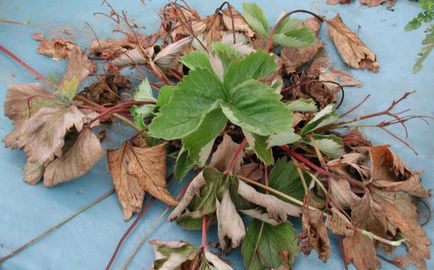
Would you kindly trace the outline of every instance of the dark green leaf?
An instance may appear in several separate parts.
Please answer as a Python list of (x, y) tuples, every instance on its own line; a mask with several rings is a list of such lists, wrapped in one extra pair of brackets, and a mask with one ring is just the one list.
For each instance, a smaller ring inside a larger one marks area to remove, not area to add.
[(298, 250), (297, 246), (296, 231), (289, 222), (274, 226), (264, 223), (260, 221), (254, 220), (248, 227), (246, 236), (243, 242), (241, 249), (244, 261), (245, 268), (250, 270), (277, 269), (283, 265), (290, 265), (293, 257), (297, 254)]

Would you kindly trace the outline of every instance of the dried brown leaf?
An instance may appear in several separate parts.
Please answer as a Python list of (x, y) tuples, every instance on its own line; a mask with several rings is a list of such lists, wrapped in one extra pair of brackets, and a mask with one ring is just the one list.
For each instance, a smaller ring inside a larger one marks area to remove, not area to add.
[(104, 154), (104, 150), (101, 145), (98, 137), (93, 133), (89, 127), (85, 127), (78, 135), (72, 146), (63, 150), (64, 152), (61, 157), (57, 158), (46, 166), (44, 174), (44, 185), (50, 187), (76, 178), (83, 175), (89, 171)]
[(78, 46), (74, 43), (68, 40), (61, 38), (54, 38), (50, 40), (45, 39), (43, 35), (39, 33), (33, 34), (33, 39), (40, 42), (40, 43), (36, 51), (44, 55), (51, 56), (55, 60), (62, 60), (69, 59), (75, 50)]
[[(219, 145), (216, 150), (213, 154), (210, 162), (210, 166), (215, 168), (222, 172), (226, 170), (229, 163), (233, 154), (238, 148), (239, 144), (234, 142), (230, 136), (224, 133), (223, 140)], [(234, 172), (238, 172), (244, 157), (244, 153), (239, 154), (234, 162)]]
[(223, 14), (222, 18), (225, 26), (227, 30), (231, 32), (233, 31), (232, 25), (232, 21), (233, 19), (234, 28), (236, 32), (240, 32), (243, 33), (249, 37), (253, 37), (255, 33), (250, 27), (239, 12), (232, 5), (228, 4), (229, 7), (227, 7), (222, 10)]
[(344, 260), (346, 264), (351, 263), (351, 261), (358, 270), (374, 270), (380, 267), (380, 263), (376, 257), (376, 252), (375, 248), (374, 243), (370, 238), (356, 231), (353, 236), (348, 236), (344, 238), (342, 244), (344, 256)]
[(359, 0), (361, 4), (368, 5), (369, 7), (373, 7), (378, 6), (386, 2), (390, 5), (392, 5), (396, 3), (396, 0)]
[(337, 49), (341, 57), (345, 63), (351, 67), (358, 69), (362, 69), (366, 68), (376, 72), (378, 71), (379, 67), (378, 63), (376, 61), (376, 57), (374, 53), (364, 44), (357, 34), (351, 31), (343, 22), (339, 14), (338, 14), (332, 19), (327, 21), (328, 27), (328, 32), (329, 36), (333, 42)]
[(360, 198), (352, 191), (350, 185), (348, 181), (340, 179), (333, 179), (333, 178), (329, 181), (330, 185), (330, 189), (332, 200), (332, 201), (338, 205), (340, 209), (346, 209), (350, 208), (359, 202)]
[(328, 229), (333, 233), (337, 235), (346, 236), (352, 236), (354, 233), (354, 227), (348, 218), (337, 209), (334, 207), (331, 208), (331, 213), (328, 215), (325, 223)]
[(177, 202), (170, 194), (167, 189), (165, 175), (166, 177), (166, 152), (165, 150), (166, 144), (162, 144), (152, 147), (138, 147), (129, 142), (125, 142), (121, 148), (114, 150), (108, 150), (107, 155), (110, 174), (112, 178), (119, 201), (124, 211), (124, 219), (129, 220), (134, 212), (138, 212), (142, 207), (145, 192), (149, 192), (154, 197), (171, 206), (176, 206)]
[(330, 242), (328, 237), (327, 228), (324, 223), (322, 219), (322, 215), (321, 211), (311, 209), (304, 207), (302, 211), (302, 223), (303, 231), (300, 236), (301, 241), (300, 246), (301, 251), (305, 252), (305, 255), (309, 255), (312, 249), (315, 249), (319, 257), (323, 262), (327, 261), (330, 255)]
[(327, 4), (331, 5), (342, 4), (348, 4), (352, 1), (350, 0), (327, 0)]

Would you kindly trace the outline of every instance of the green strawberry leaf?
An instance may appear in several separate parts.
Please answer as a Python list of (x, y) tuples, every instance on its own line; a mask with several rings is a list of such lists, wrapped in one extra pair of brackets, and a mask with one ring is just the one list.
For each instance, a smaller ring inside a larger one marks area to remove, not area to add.
[(226, 100), (226, 90), (221, 82), (214, 73), (206, 69), (197, 69), (190, 72), (177, 86), (177, 90), (173, 91), (173, 95), (168, 104), (164, 106), (153, 120), (149, 128), (149, 135), (158, 138), (162, 138), (166, 140), (170, 140), (182, 138), (192, 133), (197, 130), (207, 114), (217, 108), (221, 100)]
[(161, 108), (168, 104), (174, 92), (177, 88), (176, 86), (170, 85), (166, 85), (160, 89), (156, 105)]
[(300, 28), (292, 29), (282, 33), (275, 33), (273, 36), (273, 41), (279, 44), (287, 47), (300, 48), (304, 48), (309, 46), (314, 43), (315, 39), (315, 36), (312, 30), (308, 27), (302, 27)]
[(252, 29), (259, 33), (263, 38), (267, 38), (269, 34), (269, 26), (264, 11), (255, 3), (243, 3), (243, 16), (246, 21)]
[[(278, 160), (270, 173), (269, 178), (269, 186), (283, 193), (302, 201), (305, 195), (305, 191), (300, 176), (297, 171), (297, 169), (292, 161), (289, 161), (285, 158), (283, 158)], [(307, 185), (309, 185), (311, 178), (309, 174), (302, 172)], [(284, 198), (277, 196), (280, 199), (285, 200)]]
[(220, 104), (221, 105), (223, 112), (230, 121), (244, 129), (259, 135), (265, 136), (284, 131), (292, 131), (292, 114), (280, 100), (280, 96), (274, 92), (274, 89), (255, 80), (249, 80), (242, 83), (233, 89), (231, 89), (231, 93), (230, 102)]
[(208, 158), (215, 140), (218, 135), (223, 131), (227, 123), (227, 119), (220, 108), (208, 113), (199, 128), (194, 132), (187, 136), (182, 139), (183, 146), (189, 151), (189, 155), (195, 162), (199, 163), (200, 166), (204, 166)]
[(271, 147), (268, 147), (267, 142), (268, 137), (264, 136), (262, 136), (252, 133), (247, 130), (243, 130), (243, 133), (249, 145), (254, 151), (257, 156), (265, 165), (269, 165), (273, 164), (274, 160), (272, 151)]
[(237, 61), (233, 61), (229, 66), (224, 76), (224, 84), (227, 89), (231, 89), (235, 87), (239, 84), (247, 80), (252, 79), (261, 79), (270, 75), (275, 71), (276, 65), (274, 57), (264, 51), (259, 51), (252, 53), (242, 59)]
[(249, 224), (246, 235), (242, 245), (241, 250), (243, 257), (245, 268), (251, 270), (274, 269), (280, 269), (279, 266), (286, 266), (290, 269), (289, 264), (291, 264), (293, 257), (298, 253), (297, 240), (297, 233), (289, 221), (276, 226), (273, 226), (257, 220), (255, 220)]
[(241, 53), (235, 49), (232, 45), (224, 43), (218, 42), (212, 44), (212, 51), (215, 55), (219, 57), (221, 61), (223, 66), (223, 70), (226, 71), (230, 64), (234, 61), (241, 59)]
[(339, 116), (334, 105), (333, 104), (329, 104), (323, 109), (315, 115), (313, 119), (306, 124), (302, 129), (300, 133), (301, 136), (303, 136), (310, 132), (311, 132), (321, 127), (334, 123), (339, 117)]
[(186, 151), (184, 147), (182, 147), (179, 153), (175, 164), (175, 168), (174, 172), (175, 176), (179, 181), (183, 180), (183, 179), (194, 166), (194, 161), (189, 157), (188, 152), (189, 151)]
[[(339, 158), (344, 152), (344, 146), (342, 138), (332, 134), (329, 135), (313, 134), (313, 138), (316, 142), (318, 146), (319, 150), (328, 156), (334, 159)], [(313, 146), (313, 142), (305, 137), (305, 142)]]
[(317, 112), (318, 110), (317, 106), (314, 100), (310, 98), (308, 99), (301, 99), (303, 98), (296, 100), (289, 103), (288, 103), (287, 107), (292, 111), (305, 112)]
[(181, 58), (181, 62), (191, 70), (202, 69), (207, 69), (211, 71), (213, 70), (209, 61), (208, 55), (202, 52), (198, 51), (192, 51), (192, 52), (186, 55)]

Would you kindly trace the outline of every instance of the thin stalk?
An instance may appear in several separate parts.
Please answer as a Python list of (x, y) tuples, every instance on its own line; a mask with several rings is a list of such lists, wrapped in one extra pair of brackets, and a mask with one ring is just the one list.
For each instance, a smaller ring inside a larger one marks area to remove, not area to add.
[(13, 257), (31, 245), (37, 242), (45, 237), (52, 232), (56, 230), (66, 223), (85, 211), (97, 204), (114, 193), (114, 189), (112, 189), (87, 205), (81, 208), (77, 211), (52, 227), (47, 230), (29, 241), (7, 255), (1, 258), (0, 259), (0, 264), (4, 263), (4, 262)]
[(57, 85), (53, 82), (38, 72), (9, 50), (2, 45), (0, 43), (0, 51), (4, 52), (7, 55), (18, 63), (24, 67), (33, 74), (41, 80), (46, 83), (50, 86), (56, 89), (57, 87)]
[(207, 217), (208, 216), (204, 215), (202, 217), (202, 241), (201, 248), (202, 248), (207, 251), (208, 250), (207, 243)]
[(24, 21), (17, 21), (11, 20), (4, 18), (0, 18), (0, 22), (12, 24), (21, 25), (28, 25), (32, 22), (30, 20)]
[(273, 27), (270, 32), (266, 45), (266, 50), (270, 52), (271, 52), (272, 44), (272, 38), (277, 28), (282, 22), (285, 18), (291, 16), (292, 14), (299, 13), (306, 13), (311, 15), (318, 19), (321, 23), (325, 20), (320, 16), (312, 12), (305, 10), (294, 10), (283, 15), (279, 20)]
[[(126, 270), (133, 259), (143, 244), (149, 237), (154, 231), (163, 218), (169, 210), (170, 208), (171, 207), (167, 206), (160, 215), (146, 232), (139, 242), (135, 247), (133, 251), (125, 263), (122, 268), (122, 270)], [(191, 182), (191, 179), (184, 187), (181, 191), (177, 196), (176, 199), (179, 200), (185, 193), (188, 187)], [(172, 176), (173, 178), (173, 173)]]
[(235, 162), (237, 158), (241, 153), (244, 147), (247, 143), (247, 141), (245, 137), (242, 142), (241, 142), (236, 150), (231, 157), (231, 158), (228, 163), (228, 165), (225, 171), (225, 173), (230, 174), (234, 173), (233, 172), (234, 166), (235, 166)]
[(114, 252), (111, 257), (110, 260), (105, 269), (108, 270), (110, 269), (119, 251), (122, 244), (129, 234), (137, 224), (138, 222), (143, 216), (154, 202), (155, 201), (155, 197), (152, 197), (146, 205), (142, 209), (138, 216), (136, 218), (127, 230), (122, 236), (117, 245)]

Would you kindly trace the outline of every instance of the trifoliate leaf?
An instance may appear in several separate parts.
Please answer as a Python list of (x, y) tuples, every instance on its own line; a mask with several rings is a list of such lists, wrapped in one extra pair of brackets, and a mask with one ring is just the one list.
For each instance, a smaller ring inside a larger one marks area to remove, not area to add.
[[(299, 200), (304, 200), (305, 192), (302, 181), (293, 162), (294, 161), (289, 161), (285, 158), (283, 158), (278, 160), (270, 173), (269, 178), (269, 186), (283, 193), (295, 198)], [(307, 185), (309, 185), (311, 178), (307, 173), (302, 172)]]
[(284, 131), (292, 131), (292, 114), (280, 100), (280, 95), (276, 94), (272, 88), (255, 80), (249, 80), (242, 83), (233, 89), (231, 91), (230, 103), (222, 103), (221, 106), (224, 113), (231, 122), (253, 133), (260, 135), (265, 136)]
[(173, 94), (173, 93), (177, 88), (176, 86), (170, 85), (166, 85), (160, 89), (156, 105), (161, 108), (168, 104)]
[(264, 38), (268, 37), (269, 33), (269, 26), (264, 11), (255, 3), (243, 3), (243, 16), (244, 18), (250, 26), (252, 28), (257, 32)]
[(303, 98), (296, 100), (289, 103), (288, 103), (287, 107), (292, 111), (305, 112), (317, 112), (318, 109), (316, 104), (314, 100), (310, 98), (308, 99), (301, 99)]
[(312, 30), (308, 27), (303, 27), (299, 28), (291, 29), (285, 32), (279, 33), (275, 33), (272, 38), (274, 42), (287, 47), (300, 48), (304, 48), (312, 44), (315, 40), (315, 35)]
[(255, 220), (248, 226), (247, 233), (242, 245), (241, 250), (243, 257), (245, 268), (251, 270), (274, 269), (280, 269), (282, 265), (287, 267), (282, 269), (289, 269), (293, 259), (297, 254), (298, 250), (297, 245), (297, 233), (293, 226), (288, 222), (275, 226), (259, 221)]
[(168, 140), (178, 139), (186, 136), (197, 130), (205, 117), (207, 113), (217, 108), (220, 100), (226, 100), (226, 92), (221, 81), (217, 78), (215, 74), (208, 70), (204, 69), (198, 69), (190, 72), (177, 86), (177, 90), (173, 92), (173, 95), (168, 104), (164, 106), (153, 120), (149, 128), (149, 135), (158, 138), (162, 138)]
[(255, 134), (247, 130), (243, 130), (243, 133), (249, 145), (254, 151), (259, 159), (266, 165), (270, 165), (274, 162), (272, 150), (269, 146), (268, 148), (267, 141), (268, 137)]
[(207, 160), (212, 149), (212, 147), (216, 138), (224, 129), (226, 127), (227, 119), (222, 112), (220, 108), (219, 108), (208, 113), (200, 126), (197, 130), (182, 139), (183, 146), (189, 151), (189, 156), (194, 160), (199, 163), (200, 166), (204, 166)]
[(276, 65), (274, 57), (264, 51), (259, 51), (252, 53), (241, 60), (235, 61), (230, 64), (224, 77), (224, 85), (228, 90), (233, 88), (237, 86), (241, 83), (247, 80), (252, 79), (261, 79), (270, 75), (275, 71)]
[[(328, 156), (334, 159), (339, 158), (344, 152), (344, 146), (342, 138), (332, 134), (326, 135), (317, 134), (313, 134), (313, 138), (317, 144), (320, 151), (327, 155)], [(304, 139), (308, 144), (313, 145), (312, 141), (308, 139)]]
[(333, 104), (329, 104), (323, 109), (315, 115), (313, 119), (306, 124), (302, 129), (300, 133), (301, 137), (302, 136), (319, 128), (333, 123), (339, 118), (339, 115), (337, 114), (335, 106)]

